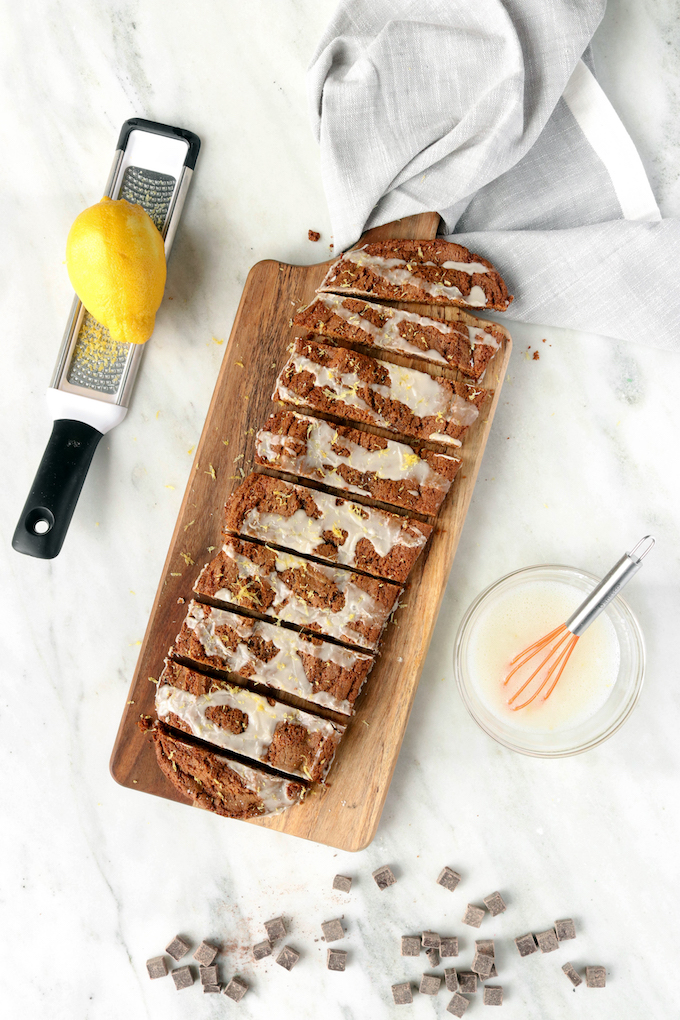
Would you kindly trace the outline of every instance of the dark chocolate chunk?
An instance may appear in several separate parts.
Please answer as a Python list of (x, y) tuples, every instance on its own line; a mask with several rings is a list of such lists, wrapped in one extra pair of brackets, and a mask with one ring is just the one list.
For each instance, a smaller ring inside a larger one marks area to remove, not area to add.
[(147, 960), (146, 965), (149, 976), (152, 979), (160, 978), (168, 974), (167, 964), (164, 956), (160, 956)]
[(438, 933), (431, 931), (423, 931), (421, 934), (421, 939), (423, 948), (438, 948), (441, 941), (440, 935)]
[(205, 941), (203, 941), (192, 956), (201, 966), (210, 966), (213, 962), (218, 952), (218, 948)]
[(463, 1016), (469, 1005), (470, 1001), (462, 995), (456, 992), (446, 1008), (448, 1012), (459, 1018)]
[(328, 943), (340, 940), (344, 937), (345, 933), (340, 919), (335, 919), (321, 923), (324, 939)]
[(458, 977), (460, 991), (467, 994), (474, 993), (477, 991), (478, 976), (475, 972), (459, 972)]
[(375, 870), (372, 874), (372, 876), (381, 891), (396, 883), (396, 879), (390, 867), (388, 866), (383, 866)]
[(523, 957), (530, 955), (538, 950), (538, 948), (535, 937), (532, 933), (528, 933), (520, 937), (515, 938), (515, 943), (520, 954)]
[(176, 961), (178, 961), (184, 957), (190, 948), (190, 944), (179, 935), (177, 935), (166, 948), (166, 952)]
[(603, 988), (606, 984), (606, 969), (602, 966), (586, 966), (585, 972), (586, 974), (586, 986), (590, 988)]
[(276, 962), (290, 972), (300, 959), (300, 954), (295, 949), (290, 946), (284, 946), (276, 960)]
[(269, 940), (265, 940), (253, 946), (253, 956), (255, 960), (259, 960), (271, 955), (273, 946)]
[(406, 982), (392, 985), (392, 991), (394, 1003), (398, 1005), (401, 1004), (409, 1004), (413, 1002), (413, 997), (410, 983)]
[(203, 985), (203, 990), (204, 994), (221, 994), (221, 987), (218, 983), (213, 985)]
[(557, 950), (559, 946), (558, 940), (554, 929), (550, 929), (543, 932), (537, 933), (535, 937), (539, 947), (542, 953), (548, 953)]
[(440, 955), (439, 950), (435, 947), (431, 947), (426, 950), (426, 955), (428, 959), (428, 964), (432, 969), (436, 969), (440, 964)]
[(212, 965), (208, 966), (200, 966), (199, 969), (200, 980), (203, 985), (212, 985), (219, 984), (217, 965)]
[(441, 982), (441, 978), (435, 975), (423, 974), (420, 983), (419, 990), (421, 994), (432, 995), (436, 995), (440, 988)]
[(570, 919), (563, 919), (555, 921), (555, 930), (557, 938), (560, 941), (574, 939), (576, 936), (574, 921)]
[(278, 917), (264, 923), (268, 938), (272, 943), (286, 936), (286, 928), (282, 917)]
[(458, 977), (456, 969), (450, 968), (444, 969), (444, 975), (446, 987), (449, 991), (454, 992), (458, 990), (459, 986)]
[(483, 919), (485, 911), (484, 909), (471, 904), (468, 904), (464, 915), (462, 919), (463, 923), (472, 927), (479, 928)]
[(194, 979), (190, 966), (184, 966), (171, 972), (172, 977), (175, 984), (176, 990), (181, 990), (190, 986), (193, 985)]
[(420, 954), (421, 946), (421, 938), (417, 936), (401, 936), (401, 956), (417, 956)]
[(490, 975), (494, 963), (493, 957), (477, 952), (470, 969), (477, 974), (482, 981), (486, 980)]
[(329, 948), (327, 951), (327, 969), (331, 971), (344, 972), (345, 970), (347, 955), (347, 951)]
[(502, 986), (488, 986), (484, 986), (483, 1005), (497, 1005), (499, 1006), (503, 1004), (503, 990)]
[(224, 994), (237, 1003), (241, 1000), (248, 990), (248, 984), (242, 979), (236, 976), (229, 981), (224, 990)]
[(499, 891), (495, 891), (488, 896), (482, 899), (492, 916), (496, 916), (506, 910), (506, 905)]
[(348, 893), (350, 892), (352, 882), (352, 878), (347, 876), (336, 875), (333, 880), (333, 889)]
[(488, 979), (496, 978), (498, 975), (498, 971), (497, 971), (495, 962), (494, 960), (491, 971), (488, 977)]
[(456, 872), (447, 866), (441, 871), (436, 881), (439, 884), (450, 891), (454, 891), (461, 880), (461, 876)]
[(492, 957), (495, 957), (495, 947), (494, 940), (489, 939), (475, 940), (476, 953)]
[(458, 946), (458, 937), (441, 937), (439, 950), (441, 958), (448, 957), (453, 957), (458, 956), (459, 949)]
[(581, 978), (571, 963), (572, 962), (567, 962), (562, 966), (562, 970), (574, 986), (577, 987), (583, 982)]

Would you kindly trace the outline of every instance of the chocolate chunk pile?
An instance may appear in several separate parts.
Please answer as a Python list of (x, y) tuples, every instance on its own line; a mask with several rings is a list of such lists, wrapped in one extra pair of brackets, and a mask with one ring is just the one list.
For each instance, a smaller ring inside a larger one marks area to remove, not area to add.
[[(548, 953), (557, 950), (561, 942), (576, 938), (575, 922), (570, 918), (555, 920), (554, 926), (548, 930), (534, 934), (528, 933), (514, 939), (519, 955), (523, 957), (533, 954), (539, 950), (543, 953)], [(586, 987), (606, 987), (606, 969), (601, 966), (585, 966)], [(583, 980), (570, 961), (561, 966), (563, 971), (575, 988), (582, 984)]]

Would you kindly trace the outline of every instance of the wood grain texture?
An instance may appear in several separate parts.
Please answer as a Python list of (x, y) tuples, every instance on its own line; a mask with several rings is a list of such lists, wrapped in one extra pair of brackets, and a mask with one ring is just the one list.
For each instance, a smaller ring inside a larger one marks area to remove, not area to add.
[[(299, 306), (310, 302), (330, 263), (305, 268), (265, 261), (255, 265), (248, 276), (208, 413), (160, 582), (111, 758), (111, 773), (117, 782), (132, 789), (187, 803), (159, 771), (150, 739), (137, 726), (140, 715), (154, 715), (155, 684), (148, 677), (158, 678), (166, 652), (180, 629), (198, 572), (219, 547), (223, 503), (253, 466), (255, 433), (274, 409), (270, 399), (276, 376), (286, 359), (286, 348), (294, 333), (289, 320)], [(488, 436), (510, 353), (509, 340), (495, 356), (484, 380), (484, 387), (494, 391), (493, 399), (469, 431), (461, 451), (463, 465), (441, 509), (429, 543), (410, 576), (402, 604), (385, 633), (380, 654), (337, 755), (327, 788), (316, 788), (304, 803), (279, 815), (249, 822), (354, 852), (368, 846), (376, 832)], [(380, 227), (366, 233), (359, 243), (391, 237), (426, 238), (436, 235), (439, 216), (430, 212)], [(443, 316), (446, 310), (419, 306), (422, 313)], [(422, 368), (422, 363), (393, 359)]]

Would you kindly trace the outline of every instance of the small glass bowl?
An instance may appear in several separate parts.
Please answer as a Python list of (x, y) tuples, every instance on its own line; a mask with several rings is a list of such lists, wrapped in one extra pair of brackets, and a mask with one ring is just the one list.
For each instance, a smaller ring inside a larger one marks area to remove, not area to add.
[(479, 697), (470, 679), (468, 664), (471, 637), (477, 620), (493, 601), (510, 590), (531, 581), (560, 581), (582, 590), (585, 597), (601, 579), (585, 571), (561, 565), (539, 565), (514, 571), (494, 583), (479, 595), (468, 609), (460, 625), (454, 647), (454, 670), (459, 691), (468, 711), (482, 729), (499, 743), (513, 750), (536, 757), (556, 758), (578, 754), (598, 745), (615, 733), (627, 719), (638, 700), (644, 678), (645, 654), (643, 637), (639, 624), (626, 602), (618, 594), (609, 604), (605, 612), (614, 626), (620, 649), (620, 660), (618, 677), (607, 700), (595, 714), (578, 725), (550, 732), (518, 731), (491, 713)]

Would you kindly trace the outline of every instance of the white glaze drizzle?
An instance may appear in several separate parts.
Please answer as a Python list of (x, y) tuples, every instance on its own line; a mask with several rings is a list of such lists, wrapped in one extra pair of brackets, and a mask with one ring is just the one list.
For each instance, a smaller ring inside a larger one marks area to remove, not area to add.
[[(303, 639), (297, 633), (275, 625), (243, 618), (232, 612), (204, 606), (192, 600), (185, 622), (188, 628), (194, 631), (207, 656), (221, 660), (224, 664), (224, 668), (238, 674), (248, 665), (257, 673), (252, 679), (267, 686), (294, 694), (304, 699), (348, 715), (353, 712), (348, 700), (340, 700), (325, 691), (316, 691), (306, 675), (301, 654), (312, 656), (323, 661), (329, 661), (346, 670), (352, 670), (357, 663), (364, 663), (372, 658), (366, 654), (345, 649), (327, 642), (317, 644)], [(221, 626), (229, 626), (244, 640), (254, 634), (260, 634), (265, 641), (273, 643), (279, 651), (266, 663), (255, 657), (244, 642), (240, 644), (232, 651), (221, 639), (215, 629)]]
[[(473, 307), (487, 307), (487, 299), (484, 290), (477, 285), (473, 285), (468, 296), (463, 294), (459, 288), (447, 281), (439, 282), (429, 281), (416, 275), (406, 267), (410, 264), (437, 266), (443, 268), (457, 269), (470, 273), (488, 273), (489, 268), (478, 263), (458, 263), (452, 262), (444, 263), (426, 262), (410, 263), (406, 260), (397, 258), (385, 258), (381, 256), (369, 254), (364, 247), (345, 253), (342, 257), (342, 261), (348, 261), (360, 266), (365, 265), (374, 270), (389, 283), (397, 287), (406, 285), (415, 286), (434, 297), (443, 297), (462, 302)], [(330, 276), (331, 282), (335, 276)]]
[[(232, 544), (227, 543), (223, 548), (224, 553), (237, 565), (244, 589), (248, 579), (258, 578), (269, 583), (275, 594), (273, 605), (267, 607), (244, 595), (240, 604), (247, 608), (302, 626), (311, 627), (318, 625), (320, 634), (373, 649), (377, 647), (379, 635), (372, 641), (353, 628), (353, 624), (379, 628), (381, 633), (392, 607), (386, 611), (366, 592), (354, 583), (354, 575), (344, 570), (311, 563), (291, 554), (276, 551), (275, 571), (270, 571), (262, 565), (255, 564), (247, 557), (237, 552)], [(312, 606), (286, 584), (281, 575), (286, 569), (306, 572), (310, 569), (323, 575), (333, 583), (342, 595), (343, 605), (338, 608)], [(233, 602), (233, 596), (229, 588), (218, 589), (213, 597), (220, 601)]]
[[(325, 738), (345, 730), (328, 721), (280, 703), (270, 705), (266, 698), (240, 687), (232, 686), (202, 695), (195, 695), (179, 688), (165, 684), (158, 687), (156, 695), (156, 710), (159, 718), (165, 720), (171, 712), (185, 723), (193, 735), (220, 747), (264, 762), (278, 724), (285, 722), (290, 722), (302, 725), (311, 733), (321, 733)], [(241, 733), (233, 733), (210, 720), (206, 714), (208, 708), (223, 706), (238, 709), (247, 716), (246, 729)], [(311, 770), (283, 769), (292, 775), (309, 779)], [(328, 763), (324, 774), (330, 766), (332, 758)]]
[[(298, 474), (355, 492), (371, 495), (370, 490), (357, 484), (349, 483), (336, 470), (343, 465), (379, 479), (399, 481), (420, 487), (436, 488), (448, 492), (450, 482), (434, 470), (428, 461), (405, 444), (387, 440), (385, 448), (369, 450), (345, 436), (339, 434), (333, 426), (323, 420), (306, 417), (295, 412), (289, 412), (307, 426), (304, 453), (299, 454), (294, 450), (298, 440), (288, 435), (281, 435), (262, 429), (256, 434), (256, 449), (259, 456), (273, 466), (293, 474)], [(339, 454), (332, 446), (335, 442), (350, 450), (349, 455)], [(456, 459), (445, 454), (438, 454), (443, 458), (455, 462)]]

